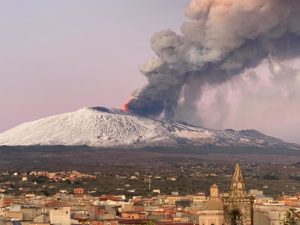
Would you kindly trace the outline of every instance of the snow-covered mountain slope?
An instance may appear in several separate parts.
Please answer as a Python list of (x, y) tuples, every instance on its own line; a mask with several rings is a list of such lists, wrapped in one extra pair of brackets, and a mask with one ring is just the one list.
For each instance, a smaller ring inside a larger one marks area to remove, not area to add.
[(6, 145), (10, 146), (19, 145), (84, 145), (102, 147), (106, 147), (129, 146), (134, 147), (157, 146), (167, 146), (190, 145), (201, 146), (206, 145), (225, 146), (223, 147), (234, 146), (283, 147), (288, 148), (300, 149), (298, 145), (289, 144), (275, 138), (269, 137), (254, 130), (239, 131), (227, 130), (222, 131), (191, 126), (180, 122), (170, 122), (160, 121), (139, 117), (118, 112), (113, 112), (105, 108), (99, 107), (94, 108), (86, 108), (73, 112), (49, 117), (35, 121), (22, 124), (12, 129), (0, 134), (0, 145)]

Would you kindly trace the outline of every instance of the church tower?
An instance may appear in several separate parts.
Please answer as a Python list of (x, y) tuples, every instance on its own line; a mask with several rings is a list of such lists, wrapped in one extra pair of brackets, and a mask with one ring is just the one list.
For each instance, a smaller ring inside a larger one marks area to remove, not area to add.
[(203, 204), (199, 212), (199, 225), (223, 225), (224, 223), (224, 218), (223, 205), (222, 201), (219, 197), (219, 191), (218, 186), (215, 184), (211, 186), (210, 191), (210, 196), (208, 201)]
[(236, 164), (234, 175), (232, 180), (231, 189), (229, 195), (223, 198), (224, 210), (224, 225), (253, 225), (253, 207), (254, 199), (252, 196), (248, 196), (247, 193), (241, 169), (239, 164)]

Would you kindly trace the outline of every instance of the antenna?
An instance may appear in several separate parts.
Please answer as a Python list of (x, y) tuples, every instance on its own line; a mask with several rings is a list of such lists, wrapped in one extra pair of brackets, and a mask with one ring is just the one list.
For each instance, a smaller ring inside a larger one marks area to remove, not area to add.
[(151, 190), (151, 177), (148, 177), (148, 186), (150, 192)]

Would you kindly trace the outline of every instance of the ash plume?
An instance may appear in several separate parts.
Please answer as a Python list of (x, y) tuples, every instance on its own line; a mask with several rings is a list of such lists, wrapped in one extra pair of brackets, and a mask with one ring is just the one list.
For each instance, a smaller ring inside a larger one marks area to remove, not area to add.
[(269, 55), (275, 56), (277, 60), (297, 57), (300, 52), (300, 0), (192, 0), (186, 10), (188, 20), (181, 26), (181, 34), (177, 34), (171, 30), (167, 30), (156, 33), (151, 40), (152, 49), (157, 55), (144, 65), (141, 70), (148, 80), (148, 85), (135, 93), (127, 106), (129, 111), (138, 115), (155, 117), (162, 116), (166, 119), (171, 119), (182, 110), (192, 111), (195, 107), (197, 101), (201, 96), (204, 85), (218, 85), (230, 80), (237, 75), (242, 74), (245, 69), (257, 67)]
[(230, 128), (239, 130), (255, 128), (272, 136), (279, 137), (290, 142), (294, 142), (299, 143), (300, 123), (299, 111), (300, 109), (300, 68), (299, 70), (300, 59), (296, 58), (291, 60), (278, 60), (275, 56), (270, 56), (257, 67), (243, 72), (240, 76), (236, 76), (228, 81), (216, 86), (205, 85), (201, 93), (201, 98), (197, 100), (195, 107), (198, 117), (189, 112), (193, 116), (185, 117), (187, 123), (196, 124), (206, 127), (213, 127), (217, 129), (225, 129)]

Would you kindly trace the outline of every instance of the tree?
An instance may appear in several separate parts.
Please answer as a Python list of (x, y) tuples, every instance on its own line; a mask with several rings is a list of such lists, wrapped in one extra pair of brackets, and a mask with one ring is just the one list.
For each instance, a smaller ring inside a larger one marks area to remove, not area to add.
[(297, 214), (295, 210), (296, 209), (291, 209), (293, 208), (289, 209), (286, 213), (286, 216), (285, 217), (281, 222), (282, 225), (297, 225)]

